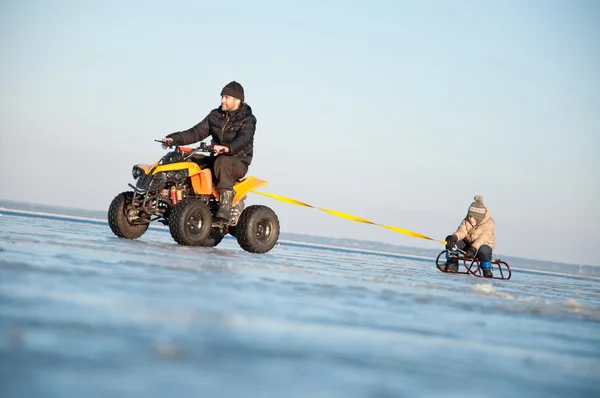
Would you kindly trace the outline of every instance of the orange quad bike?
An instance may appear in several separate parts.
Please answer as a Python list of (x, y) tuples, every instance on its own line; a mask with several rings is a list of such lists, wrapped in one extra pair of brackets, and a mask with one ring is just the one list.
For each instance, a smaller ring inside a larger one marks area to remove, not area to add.
[(177, 146), (154, 164), (137, 164), (133, 166), (132, 175), (137, 180), (136, 185), (128, 184), (133, 190), (120, 193), (114, 198), (109, 207), (108, 214), (108, 223), (113, 233), (120, 238), (137, 239), (145, 233), (151, 222), (156, 221), (168, 226), (172, 237), (179, 245), (212, 247), (217, 246), (227, 233), (235, 237), (241, 248), (251, 253), (266, 253), (276, 245), (279, 238), (280, 226), (276, 213), (269, 207), (262, 205), (251, 205), (244, 209), (244, 201), (246, 194), (259, 187), (265, 185), (266, 181), (251, 176), (235, 181), (234, 188), (235, 194), (232, 205), (232, 216), (229, 221), (216, 219), (215, 215), (219, 207), (219, 194), (215, 189), (211, 169), (202, 165), (201, 159), (206, 156), (197, 152), (212, 153), (212, 146), (202, 142), (197, 148)]

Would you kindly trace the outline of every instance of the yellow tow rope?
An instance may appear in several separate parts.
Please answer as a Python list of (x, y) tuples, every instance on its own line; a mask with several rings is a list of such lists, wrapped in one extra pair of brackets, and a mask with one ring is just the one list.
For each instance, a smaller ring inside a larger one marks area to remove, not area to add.
[(272, 198), (283, 202), (300, 206), (314, 208), (339, 217), (353, 221), (379, 226), (402, 234), (417, 238), (425, 239), (439, 242), (446, 245), (446, 240), (437, 240), (416, 232), (392, 226), (378, 224), (368, 220), (348, 214), (337, 211), (317, 207), (289, 198), (278, 195), (256, 191), (251, 191), (254, 193)]

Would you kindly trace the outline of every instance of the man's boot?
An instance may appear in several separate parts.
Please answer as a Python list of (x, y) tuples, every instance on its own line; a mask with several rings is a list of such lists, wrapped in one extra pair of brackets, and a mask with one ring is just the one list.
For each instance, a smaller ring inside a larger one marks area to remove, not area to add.
[(216, 214), (216, 218), (221, 220), (230, 221), (232, 216), (232, 205), (235, 194), (234, 190), (225, 190), (220, 193), (219, 202), (220, 206)]
[(234, 225), (238, 223), (237, 222), (239, 218), (245, 207), (244, 199), (240, 199), (231, 209), (231, 221)]
[(492, 266), (491, 262), (482, 262), (481, 265), (482, 273), (484, 278), (493, 278)]

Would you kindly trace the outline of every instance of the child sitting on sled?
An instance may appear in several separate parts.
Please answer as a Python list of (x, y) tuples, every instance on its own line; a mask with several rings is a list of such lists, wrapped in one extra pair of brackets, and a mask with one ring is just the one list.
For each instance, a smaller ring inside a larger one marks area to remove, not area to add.
[[(464, 256), (472, 259), (476, 258), (480, 261), (483, 277), (489, 278), (493, 277), (492, 268), (492, 251), (495, 245), (495, 224), (483, 202), (483, 196), (476, 195), (468, 210), (467, 214), (453, 234), (446, 237), (446, 250), (453, 251), (459, 249), (466, 252)], [(458, 258), (452, 258), (446, 253), (448, 272), (458, 272)]]

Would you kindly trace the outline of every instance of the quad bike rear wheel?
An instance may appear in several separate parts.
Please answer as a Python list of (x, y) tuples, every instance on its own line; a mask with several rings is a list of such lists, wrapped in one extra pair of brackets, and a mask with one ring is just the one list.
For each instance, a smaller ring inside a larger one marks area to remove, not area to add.
[(212, 217), (209, 207), (197, 199), (188, 198), (181, 201), (174, 206), (169, 217), (169, 229), (172, 237), (178, 244), (188, 246), (205, 246), (211, 232), (212, 222)]
[(136, 224), (132, 222), (137, 215), (134, 209), (133, 211), (132, 205), (133, 191), (127, 191), (119, 194), (114, 198), (109, 207), (108, 214), (108, 223), (113, 233), (120, 238), (132, 239), (136, 239), (142, 236), (148, 229), (149, 223), (142, 223)]
[(280, 226), (278, 218), (274, 211), (268, 207), (263, 205), (253, 205), (244, 209), (235, 228), (235, 236), (240, 247), (249, 252), (256, 253), (265, 253), (271, 250), (276, 244), (278, 240), (280, 231)]

